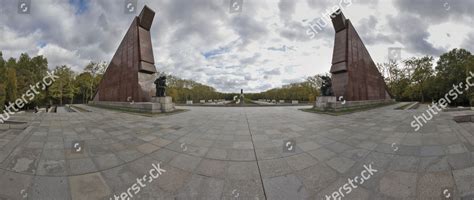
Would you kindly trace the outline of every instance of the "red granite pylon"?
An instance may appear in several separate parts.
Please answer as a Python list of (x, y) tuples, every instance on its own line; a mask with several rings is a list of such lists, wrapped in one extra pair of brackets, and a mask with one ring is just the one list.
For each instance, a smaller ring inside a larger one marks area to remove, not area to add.
[(154, 18), (155, 12), (145, 5), (139, 16), (135, 16), (134, 20), (125, 35), (110, 63), (105, 73), (94, 98), (94, 101), (137, 102), (149, 102), (154, 94), (155, 88), (153, 82), (156, 77), (156, 69), (154, 65), (154, 59), (151, 41), (150, 29)]
[(346, 101), (376, 100), (391, 99), (391, 96), (382, 77), (370, 55), (350, 20), (345, 18), (342, 12), (339, 10), (333, 14), (332, 22), (336, 33), (331, 70), (330, 71), (332, 75), (332, 89), (335, 97), (343, 96)]

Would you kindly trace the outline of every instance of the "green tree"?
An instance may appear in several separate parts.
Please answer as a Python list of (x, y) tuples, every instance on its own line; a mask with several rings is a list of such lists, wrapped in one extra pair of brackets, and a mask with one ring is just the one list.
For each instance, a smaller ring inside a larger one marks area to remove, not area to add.
[(63, 100), (65, 97), (68, 98), (73, 99), (74, 95), (74, 94), (77, 90), (74, 84), (74, 72), (68, 67), (64, 65), (63, 66), (59, 66), (55, 68), (55, 73), (59, 78), (51, 85), (49, 89), (52, 96), (52, 97), (57, 99), (60, 103), (60, 105), (63, 105)]
[(5, 82), (5, 101), (8, 102), (14, 102), (17, 98), (18, 95), (17, 90), (17, 79), (15, 67), (16, 63), (15, 59), (11, 58), (10, 58), (6, 64), (6, 70), (5, 68), (6, 73)]
[(0, 84), (0, 115), (3, 112), (5, 103), (5, 96), (6, 98), (5, 92), (5, 88), (3, 84), (1, 82)]
[(0, 84), (4, 83), (4, 81), (6, 78), (6, 71), (5, 60), (3, 59), (3, 55), (1, 51), (0, 52)]
[(307, 87), (311, 88), (311, 93), (313, 93), (309, 96), (311, 96), (315, 99), (310, 99), (310, 101), (315, 101), (317, 96), (319, 96), (321, 93), (320, 89), (322, 85), (322, 81), (321, 76), (323, 75), (314, 75), (316, 76), (311, 76), (307, 78), (307, 81), (306, 81), (308, 85)]
[(5, 99), (6, 95), (5, 90), (5, 85), (6, 75), (5, 61), (4, 61), (2, 52), (0, 50), (0, 112), (3, 112), (4, 107), (5, 103)]
[(90, 99), (88, 100), (92, 100), (94, 93), (96, 90), (106, 69), (106, 65), (107, 66), (105, 62), (97, 63), (91, 61), (86, 67), (85, 66), (84, 72), (89, 72), (92, 77), (89, 81), (89, 86), (90, 96), (89, 94)]
[[(468, 76), (473, 76), (474, 72), (474, 55), (472, 55), (467, 65), (466, 74), (468, 74)], [(467, 92), (469, 93), (467, 95), (469, 99), (469, 104), (472, 106), (474, 106), (474, 88), (472, 87), (471, 86)], [(474, 81), (472, 77), (471, 82), (472, 84)]]
[(76, 88), (78, 89), (77, 92), (80, 97), (81, 95), (81, 102), (83, 103), (87, 103), (91, 96), (89, 95), (91, 94), (90, 89), (90, 83), (91, 83), (93, 79), (91, 74), (88, 72), (83, 72), (76, 77), (75, 82)]
[[(20, 56), (15, 66), (18, 84), (18, 88), (17, 90), (18, 94), (25, 94), (29, 89), (30, 91), (30, 86), (34, 86), (37, 83), (41, 81), (46, 76), (48, 68), (48, 64), (47, 59), (42, 56), (38, 56), (30, 58), (28, 54), (24, 53), (20, 55)], [(40, 92), (39, 94), (35, 95), (35, 98), (28, 104), (34, 104), (36, 105), (43, 101), (46, 96), (44, 92)]]
[[(443, 92), (442, 93), (443, 95), (447, 93), (453, 88), (453, 85), (457, 85), (460, 83), (464, 83), (469, 74), (470, 65), (472, 61), (472, 56), (470, 52), (464, 49), (454, 49), (450, 51), (441, 55), (437, 63), (436, 70), (436, 74), (438, 77), (440, 88)], [(457, 99), (452, 102), (452, 104), (457, 105), (469, 104), (469, 96), (465, 91)], [(442, 96), (438, 96), (437, 99), (442, 98)]]
[(418, 90), (421, 98), (421, 102), (424, 102), (425, 93), (424, 92), (426, 87), (425, 83), (431, 78), (433, 77), (433, 71), (432, 67), (433, 57), (427, 56), (419, 58), (412, 58), (404, 61), (405, 65), (409, 68), (413, 69), (412, 80), (416, 85), (414, 86), (415, 90)]

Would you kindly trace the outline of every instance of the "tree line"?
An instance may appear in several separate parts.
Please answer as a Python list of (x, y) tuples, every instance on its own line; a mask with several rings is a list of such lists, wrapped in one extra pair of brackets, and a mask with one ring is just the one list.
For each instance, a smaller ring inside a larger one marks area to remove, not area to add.
[(202, 100), (232, 99), (231, 94), (222, 93), (215, 90), (215, 88), (190, 80), (183, 79), (170, 75), (167, 78), (167, 85), (168, 87), (166, 91), (166, 96), (171, 96), (174, 102), (184, 103), (189, 100), (191, 100), (196, 103)]
[[(168, 84), (167, 95), (172, 97), (175, 102), (183, 103), (191, 99), (195, 103), (197, 103), (201, 100), (214, 100), (218, 99), (233, 100), (234, 97), (240, 95), (240, 93), (223, 93), (216, 91), (216, 89), (210, 86), (204, 85), (191, 80), (181, 79), (174, 76), (167, 76)], [(245, 98), (255, 100), (261, 99), (280, 100), (285, 100), (314, 101), (316, 97), (320, 94), (319, 90), (322, 82), (321, 76), (330, 76), (326, 74), (324, 75), (316, 75), (308, 78), (304, 81), (299, 83), (293, 83), (277, 88), (258, 93), (245, 93)]]
[[(474, 73), (474, 55), (464, 49), (454, 49), (441, 55), (434, 66), (434, 58), (430, 56), (414, 57), (398, 62), (390, 59), (387, 63), (376, 64), (384, 79), (389, 91), (397, 101), (411, 101), (432, 102), (444, 97), (454, 86), (466, 81), (467, 77), (471, 76), (470, 72)], [(30, 109), (36, 106), (55, 105), (62, 105), (66, 103), (88, 103), (93, 97), (107, 66), (106, 62), (91, 62), (80, 72), (75, 72), (68, 65), (56, 66), (53, 70), (59, 78), (42, 92), (37, 95), (25, 108)], [(0, 51), (0, 109), (8, 102), (13, 102), (30, 89), (30, 85), (38, 84), (48, 73), (48, 60), (43, 56), (30, 57), (27, 53), (21, 54), (18, 59), (10, 58), (5, 61)], [(321, 93), (320, 89), (324, 78), (328, 78), (331, 74), (320, 74), (309, 77), (300, 83), (293, 83), (258, 93), (245, 93), (246, 98), (255, 100), (259, 99), (282, 100), (295, 100), (313, 102)], [(183, 103), (192, 99), (196, 104), (200, 100), (211, 100), (222, 99), (231, 100), (240, 93), (226, 93), (218, 92), (215, 88), (190, 80), (183, 79), (173, 76), (167, 76), (168, 86), (167, 95), (172, 97), (175, 102)], [(474, 89), (470, 88), (450, 103), (454, 106), (461, 105), (474, 105)]]
[[(91, 99), (103, 75), (106, 65), (104, 62), (100, 63), (90, 62), (80, 74), (72, 70), (71, 67), (65, 65), (57, 66), (52, 70), (58, 78), (50, 85), (36, 95), (23, 109), (31, 109), (37, 106), (54, 105), (66, 103), (84, 103)], [(5, 60), (1, 51), (0, 53), (0, 108), (3, 110), (4, 105), (9, 102), (14, 102), (39, 82), (41, 82), (48, 72), (48, 59), (41, 55), (39, 56), (31, 57), (26, 53), (22, 53), (18, 59), (12, 58)]]
[(274, 88), (263, 92), (257, 93), (244, 94), (248, 98), (255, 100), (261, 99), (274, 100), (278, 101), (281, 100), (289, 101), (290, 100), (296, 100), (304, 102), (313, 102), (320, 93), (320, 89), (322, 81), (321, 77), (326, 75), (317, 75), (309, 77), (304, 81), (299, 83), (293, 83), (285, 85), (279, 88)]
[[(466, 79), (470, 76), (470, 72), (474, 73), (474, 56), (468, 51), (464, 49), (454, 49), (441, 55), (434, 66), (434, 58), (430, 56), (414, 57), (399, 62), (392, 60), (386, 63), (377, 64), (380, 72), (381, 72), (393, 97), (398, 101), (417, 101), (431, 103), (445, 97), (450, 90), (453, 89), (453, 86), (462, 83), (466, 86)], [(449, 105), (456, 106), (465, 106), (474, 105), (474, 89), (471, 87), (459, 94), (459, 97), (452, 101)], [(470, 82), (474, 83), (474, 77)]]

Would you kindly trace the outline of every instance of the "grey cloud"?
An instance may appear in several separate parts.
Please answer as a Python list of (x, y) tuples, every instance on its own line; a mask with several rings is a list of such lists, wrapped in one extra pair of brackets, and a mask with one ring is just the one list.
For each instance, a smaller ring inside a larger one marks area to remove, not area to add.
[(243, 42), (243, 46), (246, 46), (249, 42), (260, 39), (267, 35), (268, 34), (268, 30), (265, 23), (257, 21), (255, 19), (248, 17), (236, 17), (232, 19), (232, 26), (235, 32), (239, 35)]
[[(171, 41), (189, 40), (191, 36), (195, 37), (196, 36), (202, 39), (204, 43), (215, 44), (223, 38), (217, 31), (212, 31), (219, 27), (219, 21), (226, 21), (228, 16), (223, 6), (214, 1), (198, 1), (176, 0), (173, 1), (166, 1), (169, 3), (164, 5), (164, 9), (160, 10), (165, 16), (169, 23), (173, 25), (177, 25), (178, 29), (171, 35), (172, 37)], [(219, 8), (221, 9), (214, 9)]]
[(255, 53), (252, 57), (244, 58), (240, 60), (240, 64), (243, 65), (250, 65), (256, 63), (261, 56), (261, 54), (259, 53)]
[(209, 78), (208, 77), (207, 81), (210, 85), (214, 87), (220, 91), (230, 92), (234, 92), (239, 91), (242, 87), (244, 90), (249, 88), (246, 86), (246, 82), (245, 80), (233, 77), (215, 76), (213, 76)]
[[(201, 0), (197, 1), (183, 0), (138, 0), (138, 11), (146, 4), (156, 12), (151, 32), (157, 70), (171, 73), (182, 78), (191, 79), (213, 86), (220, 90), (238, 90), (242, 88), (249, 90), (258, 90), (273, 86), (278, 86), (277, 81), (288, 83), (300, 80), (288, 78), (301, 76), (300, 66), (290, 62), (275, 63), (274, 53), (266, 50), (288, 50), (294, 46), (299, 49), (306, 49), (302, 45), (318, 46), (312, 51), (301, 52), (303, 57), (308, 52), (318, 58), (326, 52), (332, 53), (334, 31), (330, 22), (316, 36), (313, 41), (306, 33), (308, 22), (318, 20), (325, 9), (329, 9), (333, 6), (339, 4), (340, 0), (272, 1), (258, 1), (244, 0), (242, 13), (229, 13), (229, 0)], [(51, 64), (68, 64), (79, 70), (90, 60), (109, 62), (132, 20), (134, 15), (124, 13), (123, 1), (112, 0), (88, 1), (88, 10), (78, 15), (75, 8), (66, 1), (48, 0), (32, 1), (32, 14), (19, 16), (16, 1), (0, 0), (0, 24), (8, 37), (0, 43), (1, 49), (5, 55), (17, 57), (21, 52), (27, 52), (33, 56), (39, 52), (46, 54)], [(392, 17), (382, 13), (379, 17), (387, 17), (388, 23), (369, 14), (356, 23), (356, 28), (366, 44), (402, 43), (408, 53), (436, 55), (445, 50), (427, 41), (431, 34), (427, 31), (431, 26), (445, 22), (456, 22), (472, 28), (473, 17), (470, 13), (474, 1), (448, 1), (451, 7), (449, 11), (444, 10), (442, 2), (421, 0), (416, 2), (401, 0), (394, 3), (397, 10)], [(386, 1), (366, 0), (352, 0), (353, 4), (371, 9), (386, 5)], [(230, 50), (212, 59), (207, 59), (201, 54), (222, 47)], [(305, 21), (296, 9), (300, 6), (307, 6), (313, 10)], [(464, 48), (471, 50), (474, 38), (473, 33), (464, 39)], [(261, 66), (284, 66), (279, 68), (273, 67), (263, 71)], [(43, 41), (46, 47), (38, 47)], [(268, 20), (269, 15), (277, 18)], [(293, 52), (298, 60), (297, 50)], [(270, 80), (263, 81), (264, 76)], [(348, 9), (359, 8), (355, 6)]]
[(306, 32), (309, 28), (310, 27), (302, 23), (294, 21), (290, 21), (292, 22), (286, 22), (285, 26), (281, 29), (279, 33), (282, 37), (287, 39), (290, 41), (306, 41), (310, 40), (310, 37)]
[(307, 2), (308, 6), (314, 9), (324, 9), (329, 7), (330, 6), (334, 5), (334, 2), (336, 1), (330, 0), (307, 0)]
[(471, 32), (462, 43), (464, 45), (461, 47), (469, 51), (474, 54), (474, 32)]
[(254, 87), (253, 86), (252, 91), (265, 91), (270, 89), (273, 88), (273, 85), (268, 83), (260, 85), (256, 87)]
[(414, 14), (426, 21), (432, 24), (439, 24), (447, 21), (454, 20), (466, 20), (472, 22), (474, 18), (472, 12), (474, 9), (474, 1), (468, 0), (451, 1), (431, 0), (399, 0), (394, 2), (395, 7), (402, 13)]
[(403, 14), (402, 15), (392, 16), (387, 17), (389, 26), (392, 30), (392, 38), (397, 40), (404, 45), (409, 52), (413, 52), (430, 55), (437, 56), (446, 50), (441, 48), (433, 47), (435, 46), (427, 41), (430, 34), (427, 30), (429, 25), (424, 22), (419, 18), (413, 15)]
[(359, 21), (358, 25), (357, 25), (356, 29), (366, 45), (378, 44), (383, 43), (392, 43), (394, 40), (390, 38), (390, 36), (379, 33), (375, 30), (377, 30), (378, 21), (377, 19), (374, 15), (370, 15), (370, 16)]
[(274, 69), (262, 71), (263, 74), (268, 75), (281, 75), (281, 72), (279, 68), (274, 68)]
[(280, 12), (280, 18), (285, 21), (290, 20), (291, 20), (292, 16), (295, 11), (295, 5), (297, 1), (291, 0), (280, 0), (278, 4), (278, 5)]
[[(376, 7), (374, 6), (378, 5), (379, 0), (350, 0), (355, 4), (365, 4), (370, 6), (371, 7)], [(384, 1), (383, 3), (385, 3)]]
[(280, 47), (271, 47), (267, 48), (267, 50), (274, 51), (279, 51), (286, 52), (288, 50), (292, 50), (292, 51), (296, 50), (294, 48), (294, 46), (289, 46), (289, 47), (285, 45), (284, 45)]

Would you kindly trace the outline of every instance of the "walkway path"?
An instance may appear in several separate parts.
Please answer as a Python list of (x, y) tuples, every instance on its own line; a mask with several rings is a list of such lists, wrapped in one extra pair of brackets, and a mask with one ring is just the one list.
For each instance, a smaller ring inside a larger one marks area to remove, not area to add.
[[(22, 132), (0, 130), (0, 199), (114, 199), (113, 195), (130, 192), (137, 199), (325, 199), (325, 195), (342, 195), (344, 199), (440, 199), (443, 194), (454, 196), (456, 200), (474, 193), (474, 123), (456, 124), (449, 113), (441, 113), (419, 131), (415, 133), (410, 125), (413, 115), (421, 113), (421, 109), (408, 111), (394, 110), (394, 105), (365, 112), (341, 116), (331, 116), (302, 112), (296, 107), (218, 107), (183, 107), (191, 111), (168, 116), (148, 117), (115, 112), (86, 106), (82, 106), (92, 111), (87, 113), (51, 113), (31, 114), (31, 126)], [(154, 180), (145, 183), (137, 193), (129, 189), (158, 163), (165, 172)], [(362, 184), (360, 180), (350, 192), (342, 187), (365, 170), (364, 165), (375, 170)]]

